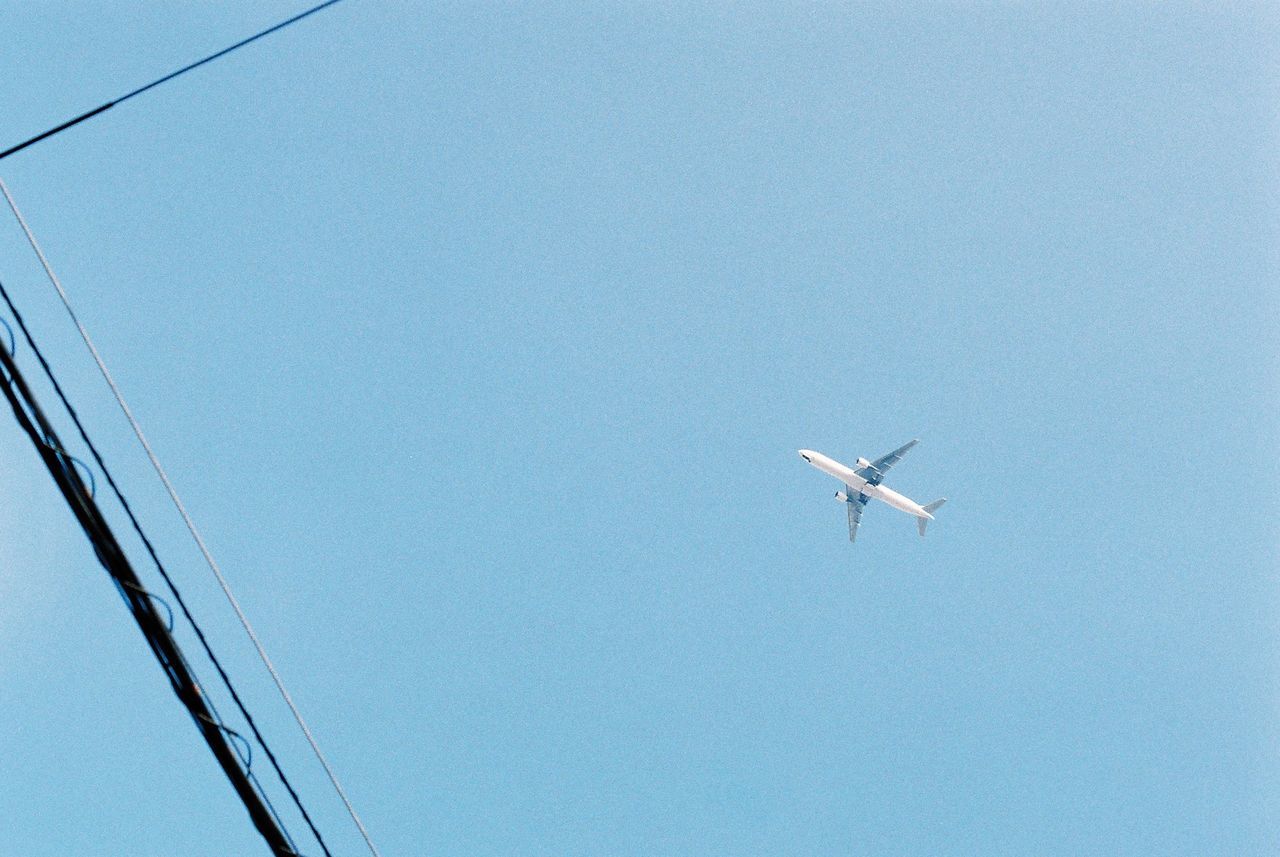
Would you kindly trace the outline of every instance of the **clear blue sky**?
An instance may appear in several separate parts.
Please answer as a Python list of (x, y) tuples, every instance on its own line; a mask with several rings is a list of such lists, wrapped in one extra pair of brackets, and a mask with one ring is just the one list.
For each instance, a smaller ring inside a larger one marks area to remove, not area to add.
[[(350, 1), (2, 163), (0, 167), (385, 855), (1274, 855), (1280, 847), (1280, 663), (1277, 166), (1280, 14), (1264, 5), (1046, 4), (412, 4)], [(266, 853), (15, 423), (0, 428), (0, 853), (33, 857)], [(61, 3), (0, 7), (3, 145), (9, 145), (301, 9), (299, 3)], [(0, 221), (0, 278), (11, 288), (338, 854), (362, 848), (7, 214)], [(951, 497), (924, 541), (903, 514), (873, 506), (853, 547), (831, 481), (802, 463), (796, 448), (872, 457), (921, 436), (890, 482), (916, 500)]]

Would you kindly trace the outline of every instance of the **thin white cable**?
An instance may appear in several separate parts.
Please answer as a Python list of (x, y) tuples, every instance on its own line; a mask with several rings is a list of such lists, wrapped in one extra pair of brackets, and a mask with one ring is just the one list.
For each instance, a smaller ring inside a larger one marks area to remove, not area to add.
[(277, 671), (190, 516), (84, 326), (71, 306), (67, 295), (4, 182), (0, 178), (0, 189), (63, 304), (140, 443), (230, 604), (315, 754), (360, 832), (374, 857), (381, 857), (365, 827), (333, 770), (320, 750), (309, 728), (285, 687)]

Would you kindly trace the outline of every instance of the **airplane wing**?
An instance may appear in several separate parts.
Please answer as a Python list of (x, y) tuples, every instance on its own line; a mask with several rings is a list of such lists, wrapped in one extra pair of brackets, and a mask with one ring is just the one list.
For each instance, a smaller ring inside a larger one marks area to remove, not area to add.
[(850, 487), (846, 486), (847, 495), (850, 499), (846, 501), (848, 513), (849, 537), (851, 542), (854, 542), (862, 513), (868, 500), (867, 496)]
[(886, 472), (899, 461), (901, 460), (905, 453), (918, 443), (918, 439), (914, 439), (896, 450), (885, 455), (871, 462), (869, 466), (858, 469), (856, 473), (873, 485), (878, 485), (883, 479)]

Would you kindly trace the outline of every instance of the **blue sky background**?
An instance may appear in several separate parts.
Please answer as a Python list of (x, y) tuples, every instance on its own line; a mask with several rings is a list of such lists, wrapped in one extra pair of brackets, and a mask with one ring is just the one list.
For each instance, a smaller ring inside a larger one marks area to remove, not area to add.
[[(1277, 12), (1263, 4), (930, 5), (373, 3), (351, 1), (3, 162), (1, 169), (385, 855), (1272, 855), (1280, 845), (1277, 335)], [(266, 853), (16, 425), (0, 419), (0, 852), (27, 855), (213, 855)], [(7, 146), (299, 10), (297, 3), (126, 4), (84, 2), (0, 7), (3, 143)], [(0, 226), (0, 270), (337, 854), (362, 848), (11, 221)], [(845, 460), (879, 454), (921, 436), (889, 483), (915, 499), (952, 498), (924, 541), (900, 512), (872, 507), (852, 548), (832, 482), (795, 456), (803, 445)], [(188, 630), (181, 638), (206, 682), (214, 678)]]

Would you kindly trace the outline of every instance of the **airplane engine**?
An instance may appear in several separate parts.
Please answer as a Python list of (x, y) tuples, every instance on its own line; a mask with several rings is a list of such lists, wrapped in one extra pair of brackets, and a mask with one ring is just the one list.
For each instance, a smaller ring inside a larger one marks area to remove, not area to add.
[(862, 468), (871, 466), (871, 464), (866, 458), (859, 457), (856, 461), (857, 467)]
[(846, 493), (842, 491), (838, 491), (835, 495), (836, 499), (841, 502), (848, 502), (848, 497)]

